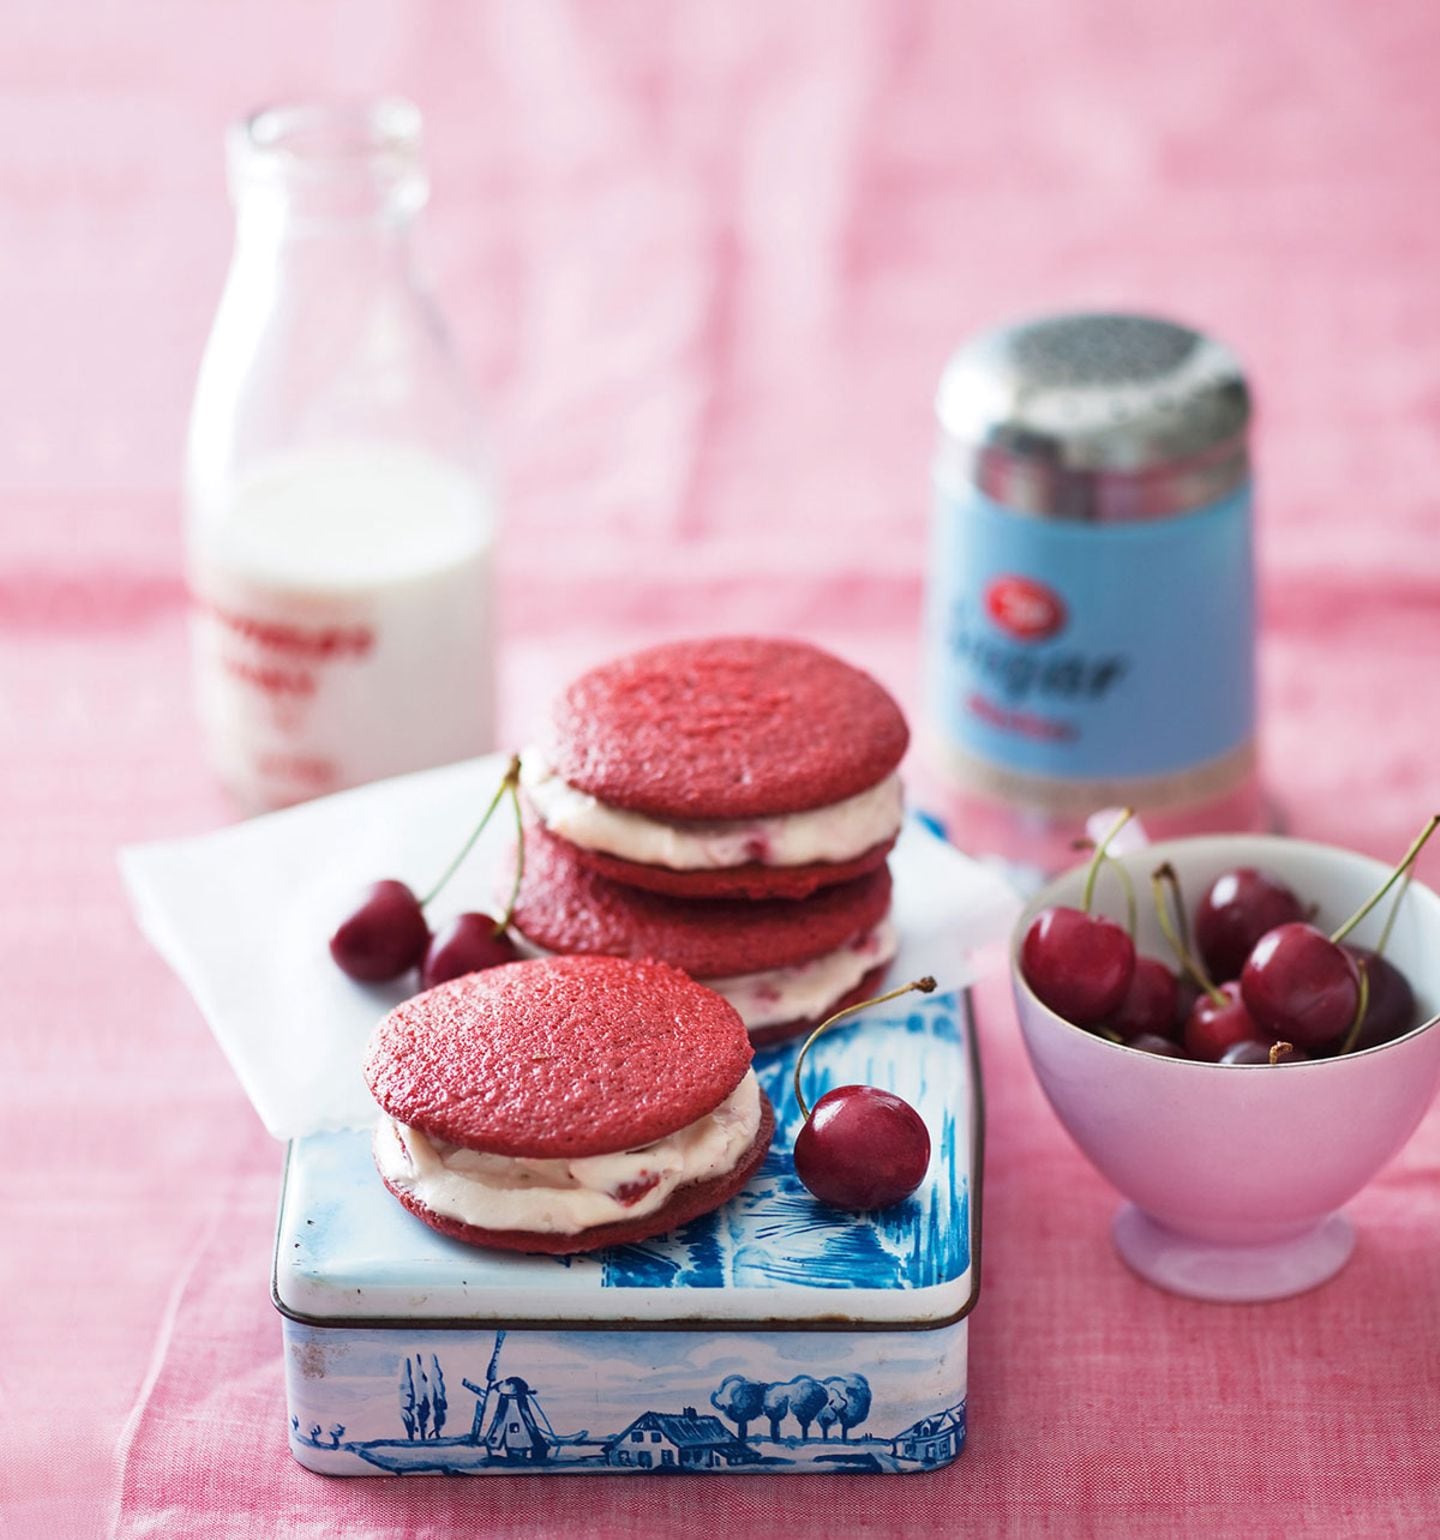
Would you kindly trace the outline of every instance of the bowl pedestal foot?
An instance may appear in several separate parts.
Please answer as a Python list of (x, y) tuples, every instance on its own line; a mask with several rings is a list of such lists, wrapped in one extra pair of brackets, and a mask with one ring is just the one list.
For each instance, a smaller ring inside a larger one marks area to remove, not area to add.
[(1354, 1229), (1341, 1213), (1332, 1214), (1307, 1231), (1280, 1241), (1256, 1245), (1229, 1245), (1184, 1235), (1164, 1227), (1130, 1203), (1119, 1208), (1112, 1224), (1112, 1238), (1123, 1260), (1142, 1277), (1166, 1291), (1197, 1299), (1221, 1302), (1258, 1302), (1288, 1297), (1316, 1287), (1334, 1276), (1348, 1260), (1355, 1243)]

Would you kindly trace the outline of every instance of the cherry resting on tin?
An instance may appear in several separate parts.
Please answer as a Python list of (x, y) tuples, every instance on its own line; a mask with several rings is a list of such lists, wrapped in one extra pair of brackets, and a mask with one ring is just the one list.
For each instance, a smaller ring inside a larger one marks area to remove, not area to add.
[(871, 1085), (847, 1085), (830, 1090), (811, 1107), (807, 1105), (802, 1088), (802, 1070), (809, 1051), (820, 1036), (845, 1017), (913, 991), (930, 993), (937, 987), (934, 979), (928, 976), (832, 1014), (810, 1034), (797, 1057), (794, 1073), (795, 1096), (804, 1120), (794, 1145), (796, 1175), (817, 1200), (833, 1207), (859, 1212), (887, 1208), (909, 1197), (922, 1182), (930, 1160), (930, 1136), (916, 1109), (894, 1094)]
[(329, 947), (334, 962), (351, 978), (368, 983), (388, 982), (423, 964), (423, 984), (427, 987), (464, 973), (512, 960), (518, 955), (507, 931), (523, 871), (523, 830), (521, 834), (514, 885), (505, 915), (500, 921), (475, 913), (461, 915), (433, 939), (423, 912), (450, 880), (508, 793), (514, 807), (517, 831), (521, 823), (518, 795), (519, 759), (514, 757), (481, 820), (447, 870), (422, 901), (406, 884), (390, 878), (371, 885), (360, 905), (343, 920), (330, 938)]
[(1091, 913), (1098, 874), (1108, 845), (1132, 815), (1128, 808), (1103, 840), (1097, 844), (1086, 874), (1080, 909), (1058, 905), (1041, 910), (1031, 922), (1021, 945), (1020, 962), (1025, 981), (1043, 1004), (1063, 1018), (1081, 1027), (1098, 1026), (1121, 1006), (1131, 983), (1135, 967), (1135, 949), (1131, 935), (1115, 922)]

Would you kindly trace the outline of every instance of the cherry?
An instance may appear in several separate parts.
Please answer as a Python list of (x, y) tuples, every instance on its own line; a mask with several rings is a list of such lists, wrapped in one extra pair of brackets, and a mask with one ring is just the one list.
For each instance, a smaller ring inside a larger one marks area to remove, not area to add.
[(1153, 1033), (1142, 1033), (1126, 1041), (1125, 1046), (1130, 1048), (1157, 1056), (1184, 1059), (1186, 1055), (1183, 1049), (1171, 1038)]
[(835, 1207), (860, 1212), (892, 1206), (908, 1197), (922, 1182), (930, 1160), (930, 1137), (921, 1116), (899, 1096), (870, 1085), (845, 1085), (824, 1094), (812, 1108), (807, 1105), (802, 1088), (802, 1068), (816, 1040), (841, 1019), (912, 991), (930, 993), (936, 988), (935, 980), (928, 976), (836, 1012), (814, 1029), (800, 1050), (794, 1068), (794, 1092), (804, 1120), (794, 1145), (795, 1171), (801, 1182), (820, 1201)]
[(1410, 1030), (1416, 1019), (1416, 1005), (1412, 988), (1402, 971), (1376, 951), (1356, 946), (1345, 946), (1346, 950), (1358, 964), (1363, 962), (1368, 978), (1368, 1001), (1366, 1011), (1353, 1040), (1344, 1046), (1344, 1051), (1360, 1051), (1398, 1038)]
[(1105, 1024), (1133, 1047), (1133, 1038), (1144, 1035), (1167, 1037), (1174, 1033), (1179, 993), (1178, 981), (1171, 969), (1158, 959), (1146, 956), (1136, 956), (1131, 980), (1124, 997)]
[(1237, 982), (1227, 981), (1218, 987), (1191, 949), (1184, 904), (1178, 876), (1170, 864), (1165, 862), (1152, 873), (1152, 887), (1158, 923), (1185, 974), (1183, 993), (1177, 987), (1177, 995), (1190, 1002), (1179, 1035), (1189, 1058), (1216, 1063), (1235, 1044), (1262, 1035), (1244, 1005)]
[(1127, 994), (1135, 966), (1134, 946), (1128, 934), (1116, 923), (1069, 907), (1057, 906), (1042, 910), (1033, 920), (1022, 943), (1021, 963), (1024, 976), (1037, 997), (1059, 1016), (1079, 1026), (1098, 1024), (1118, 1009)]
[(1353, 957), (1313, 925), (1293, 921), (1269, 931), (1255, 946), (1242, 971), (1240, 985), (1246, 1007), (1263, 1031), (1305, 1047), (1315, 1047), (1342, 1036), (1353, 1025), (1360, 1003), (1360, 979)]
[(1200, 901), (1193, 920), (1195, 942), (1210, 977), (1218, 983), (1238, 978), (1253, 947), (1267, 932), (1281, 925), (1305, 919), (1300, 901), (1289, 887), (1266, 873), (1245, 866), (1218, 876)]
[(516, 960), (519, 954), (514, 942), (503, 924), (484, 914), (469, 912), (456, 916), (446, 927), (431, 938), (423, 960), (421, 983), (427, 989), (451, 979)]
[(431, 936), (419, 901), (409, 887), (396, 880), (388, 879), (373, 883), (361, 904), (341, 923), (330, 939), (329, 949), (337, 965), (351, 978), (368, 983), (391, 981), (420, 963)]
[(921, 1184), (930, 1161), (930, 1138), (922, 1118), (907, 1102), (887, 1091), (868, 1085), (847, 1085), (831, 1090), (818, 1100), (796, 1138), (794, 1149), (795, 1171), (806, 1188), (823, 1203), (861, 1212), (889, 1207), (904, 1200)]
[[(430, 978), (430, 955), (465, 957), (479, 954), (471, 939), (462, 951), (455, 925), (450, 926), (439, 949), (433, 944), (423, 911), (441, 891), (459, 867), (507, 793), (512, 801), (519, 837), (514, 884), (504, 920), (498, 923), (485, 920), (499, 940), (508, 924), (519, 892), (523, 865), (523, 831), (518, 793), (519, 759), (513, 756), (499, 785), (482, 818), (448, 868), (424, 899), (418, 899), (408, 886), (391, 878), (370, 887), (362, 903), (343, 920), (331, 937), (329, 947), (333, 960), (350, 978), (369, 983), (389, 982), (425, 962), (426, 985), (492, 964), (483, 961)], [(496, 956), (494, 961), (510, 961), (516, 956), (512, 945), (505, 956)], [(452, 965), (437, 962), (437, 968)]]
[(1193, 1059), (1219, 1062), (1226, 1051), (1239, 1043), (1263, 1036), (1241, 998), (1240, 986), (1234, 981), (1227, 981), (1212, 993), (1202, 993), (1196, 1000), (1184, 1029), (1184, 1047)]
[[(1431, 817), (1392, 872), (1374, 893), (1328, 938), (1312, 924), (1290, 923), (1271, 931), (1258, 942), (1240, 975), (1247, 1007), (1264, 1028), (1306, 1047), (1318, 1047), (1339, 1038), (1341, 1054), (1352, 1050), (1364, 1026), (1370, 988), (1369, 974), (1358, 969), (1354, 955), (1340, 944), (1398, 882), (1402, 885), (1394, 905), (1398, 907), (1415, 861), (1440, 822), (1440, 813)], [(1395, 912), (1394, 906), (1376, 951), (1382, 953)]]
[(1226, 1064), (1253, 1064), (1274, 1065), (1303, 1062), (1310, 1057), (1287, 1042), (1273, 1042), (1257, 1039), (1250, 1039), (1236, 1043), (1226, 1050), (1219, 1062)]
[(1183, 975), (1177, 980), (1177, 991), (1176, 1012), (1168, 1034), (1178, 1040), (1183, 1034), (1185, 1025), (1196, 1002), (1202, 992), (1199, 985), (1190, 977)]
[(1084, 1027), (1098, 1025), (1119, 1008), (1131, 984), (1135, 966), (1135, 950), (1131, 934), (1111, 920), (1090, 914), (1097, 877), (1109, 842), (1131, 816), (1128, 808), (1107, 836), (1096, 845), (1084, 882), (1081, 909), (1057, 905), (1039, 911), (1028, 928), (1021, 944), (1021, 970), (1027, 984), (1042, 1003), (1069, 1022)]

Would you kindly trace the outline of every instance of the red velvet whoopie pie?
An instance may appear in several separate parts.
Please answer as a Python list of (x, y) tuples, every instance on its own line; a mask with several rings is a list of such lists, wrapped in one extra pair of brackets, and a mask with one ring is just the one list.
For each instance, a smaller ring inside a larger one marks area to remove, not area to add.
[(413, 1214), (438, 1231), (478, 1246), (561, 1254), (587, 1251), (661, 1234), (722, 1204), (741, 1190), (766, 1158), (774, 1115), (750, 1068), (752, 1048), (739, 1017), (726, 1001), (668, 964), (596, 956), (533, 959), (470, 974), (418, 995), (389, 1012), (372, 1034), (363, 1070), (383, 1114), (375, 1139), (377, 1167), (387, 1187)]

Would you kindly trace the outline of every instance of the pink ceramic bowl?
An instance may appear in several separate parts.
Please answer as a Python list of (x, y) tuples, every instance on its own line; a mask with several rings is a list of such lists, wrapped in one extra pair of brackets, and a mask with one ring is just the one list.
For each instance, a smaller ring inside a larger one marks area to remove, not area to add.
[[(1338, 1211), (1403, 1147), (1428, 1108), (1440, 1077), (1440, 1027), (1431, 1019), (1440, 1005), (1440, 897), (1418, 883), (1410, 886), (1385, 953), (1410, 978), (1423, 1025), (1399, 1040), (1350, 1056), (1283, 1066), (1231, 1066), (1163, 1058), (1123, 1047), (1070, 1025), (1040, 1002), (1020, 975), (1019, 943), (1036, 911), (1051, 904), (1079, 904), (1084, 868), (1064, 875), (1035, 897), (1020, 918), (1012, 940), (1011, 965), (1020, 1024), (1037, 1077), (1062, 1124), (1101, 1173), (1129, 1200), (1113, 1221), (1114, 1241), (1125, 1260), (1145, 1278), (1174, 1292), (1211, 1300), (1251, 1301), (1283, 1297), (1322, 1283), (1343, 1266), (1354, 1245), (1353, 1230)], [(1138, 950), (1173, 962), (1150, 903), (1150, 872), (1167, 860), (1180, 876), (1188, 913), (1220, 872), (1238, 866), (1257, 866), (1287, 881), (1303, 902), (1319, 904), (1318, 924), (1329, 929), (1341, 924), (1389, 874), (1384, 864), (1344, 850), (1278, 837), (1233, 835), (1186, 839), (1146, 846), (1120, 857), (1135, 881), (1139, 901)], [(1096, 909), (1123, 921), (1124, 906), (1113, 873), (1102, 874)], [(1373, 946), (1389, 908), (1387, 898), (1349, 939)]]

